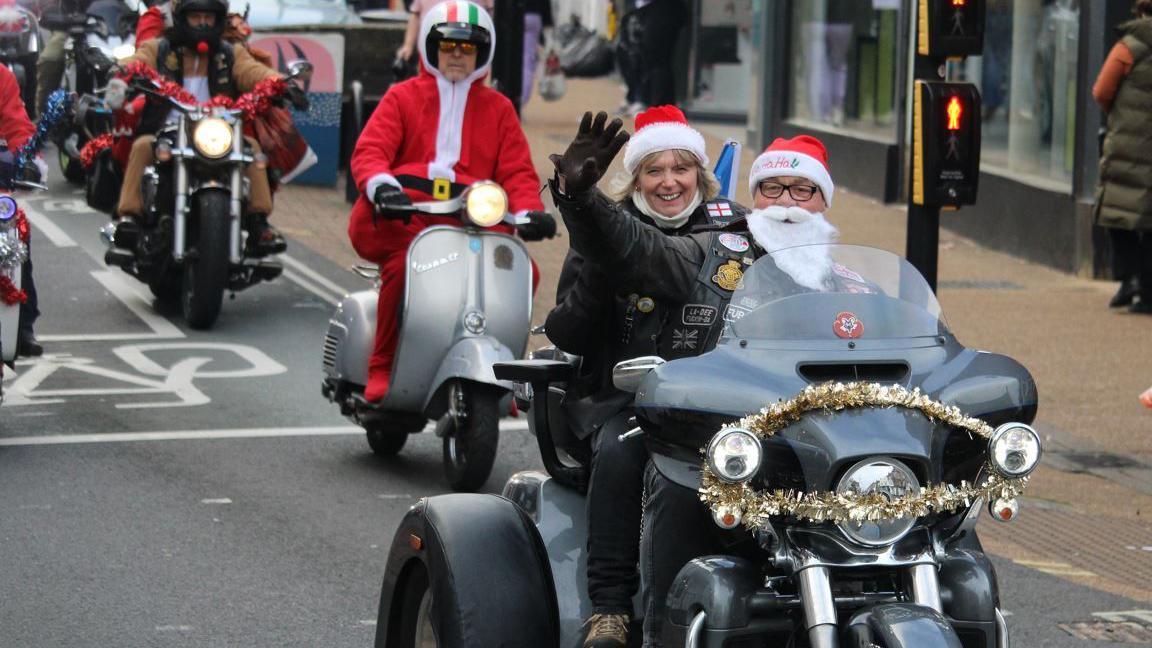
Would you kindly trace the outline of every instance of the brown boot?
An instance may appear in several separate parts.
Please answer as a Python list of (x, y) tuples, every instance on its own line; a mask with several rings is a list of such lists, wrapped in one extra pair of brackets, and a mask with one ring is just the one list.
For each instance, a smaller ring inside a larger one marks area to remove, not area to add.
[(588, 628), (583, 648), (625, 648), (627, 644), (628, 626), (630, 619), (629, 615), (623, 614), (594, 614), (583, 624)]

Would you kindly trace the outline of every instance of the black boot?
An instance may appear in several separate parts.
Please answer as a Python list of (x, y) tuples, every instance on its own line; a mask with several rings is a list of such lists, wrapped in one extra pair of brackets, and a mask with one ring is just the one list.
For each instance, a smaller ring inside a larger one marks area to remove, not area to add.
[(43, 347), (37, 340), (33, 332), (29, 331), (21, 331), (18, 336), (16, 351), (18, 356), (31, 357), (41, 356), (44, 351)]
[(248, 243), (249, 252), (254, 256), (263, 256), (282, 253), (286, 251), (286, 241), (278, 231), (268, 223), (267, 216), (262, 214), (254, 214), (252, 218), (252, 226), (249, 234)]
[(113, 235), (113, 243), (116, 247), (128, 250), (135, 250), (139, 238), (140, 230), (140, 226), (134, 219), (127, 217), (121, 217), (115, 224), (115, 229)]

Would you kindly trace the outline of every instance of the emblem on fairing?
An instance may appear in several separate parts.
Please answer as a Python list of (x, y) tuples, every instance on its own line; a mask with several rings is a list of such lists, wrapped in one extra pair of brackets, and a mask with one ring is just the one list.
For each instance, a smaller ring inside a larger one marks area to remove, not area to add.
[(854, 313), (848, 312), (839, 312), (834, 322), (833, 331), (838, 337), (846, 339), (855, 339), (861, 337), (864, 331), (864, 327), (863, 323)]

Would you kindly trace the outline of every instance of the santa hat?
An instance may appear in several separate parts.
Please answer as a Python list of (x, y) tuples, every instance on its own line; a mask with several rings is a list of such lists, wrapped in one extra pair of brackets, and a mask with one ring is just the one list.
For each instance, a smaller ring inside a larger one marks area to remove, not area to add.
[(828, 207), (832, 205), (834, 186), (828, 167), (828, 155), (824, 146), (817, 138), (807, 135), (802, 135), (789, 139), (777, 138), (754, 162), (751, 168), (749, 179), (749, 192), (754, 197), (758, 186), (765, 179), (783, 176), (793, 176), (802, 177), (812, 181), (819, 187)]
[(649, 154), (669, 150), (685, 150), (694, 154), (703, 166), (707, 166), (709, 161), (705, 151), (705, 140), (699, 132), (689, 126), (685, 117), (680, 109), (672, 105), (664, 105), (650, 108), (638, 114), (635, 119), (635, 131), (626, 145), (623, 163), (628, 174), (634, 174), (638, 165)]

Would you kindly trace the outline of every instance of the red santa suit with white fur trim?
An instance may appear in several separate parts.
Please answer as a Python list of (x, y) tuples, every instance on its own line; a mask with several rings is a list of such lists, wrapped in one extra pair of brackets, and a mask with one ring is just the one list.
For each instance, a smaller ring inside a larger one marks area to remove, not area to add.
[[(396, 312), (404, 291), (406, 250), (419, 231), (434, 225), (460, 225), (457, 219), (414, 214), (409, 223), (373, 217), (372, 197), (381, 182), (399, 186), (395, 176), (412, 175), (427, 178), (446, 178), (461, 185), (488, 179), (500, 184), (508, 195), (510, 212), (515, 215), (544, 209), (539, 197), (540, 183), (531, 159), (529, 147), (510, 100), (483, 84), (492, 55), (467, 79), (452, 84), (429, 64), (425, 47), (429, 25), (422, 25), (419, 47), (422, 61), (420, 75), (390, 88), (362, 131), (349, 164), (360, 195), (351, 213), (348, 233), (358, 255), (380, 266), (381, 278), (375, 350), (369, 364), (369, 383), (364, 394), (367, 401), (379, 400), (386, 393), (398, 335)], [(431, 196), (409, 189), (405, 190), (413, 201), (432, 200)], [(514, 234), (511, 224), (499, 224), (490, 229)], [(539, 275), (533, 265), (533, 290)]]

